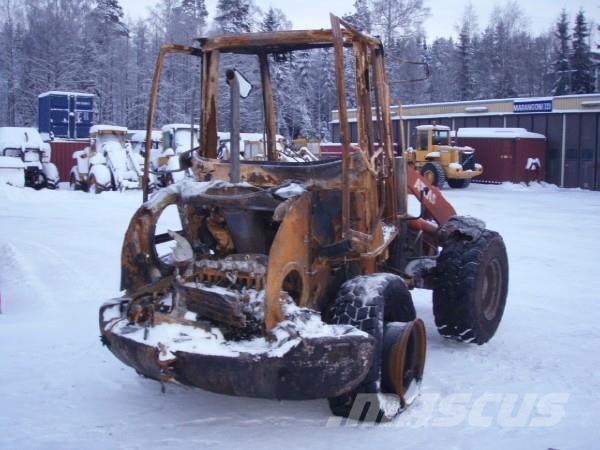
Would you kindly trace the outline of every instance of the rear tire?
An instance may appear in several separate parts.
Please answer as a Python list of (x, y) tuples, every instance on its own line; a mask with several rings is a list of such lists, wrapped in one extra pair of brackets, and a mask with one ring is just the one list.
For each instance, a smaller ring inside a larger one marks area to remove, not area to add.
[(74, 174), (71, 174), (69, 181), (70, 189), (76, 191), (84, 190), (83, 189), (81, 182), (77, 180)]
[(464, 239), (460, 236), (453, 236), (448, 239), (438, 259), (433, 295), (433, 309), (436, 325), (440, 334), (449, 338), (481, 345), (489, 341), (494, 335), (499, 325), (504, 311), (508, 289), (508, 261), (505, 246), (501, 236), (496, 232), (485, 229), (475, 241)]
[(447, 180), (448, 184), (451, 188), (465, 188), (469, 186), (471, 182), (471, 181), (470, 177), (465, 179), (449, 179)]
[(40, 171), (35, 173), (32, 177), (32, 187), (36, 190), (40, 190), (46, 187), (47, 183), (47, 179), (44, 173)]
[[(356, 277), (343, 284), (335, 301), (330, 310), (330, 323), (352, 325), (374, 337), (376, 343), (371, 368), (361, 384), (354, 390), (340, 396), (328, 399), (331, 412), (336, 416), (347, 417), (358, 420), (373, 420), (377, 422), (391, 420), (403, 410), (399, 395), (391, 400), (397, 400), (397, 404), (390, 407), (390, 399), (383, 399), (382, 395), (386, 392), (382, 383), (382, 371), (385, 367), (384, 358), (388, 355), (384, 351), (384, 338), (385, 322), (390, 318), (394, 323), (401, 320), (407, 322), (413, 320), (416, 315), (410, 294), (403, 280), (398, 276), (390, 274), (377, 274)], [(372, 394), (369, 398), (369, 402), (365, 404), (366, 411), (353, 411), (354, 402), (358, 394)], [(350, 415), (355, 413), (356, 417)]]
[(431, 184), (439, 188), (443, 187), (446, 180), (445, 172), (441, 164), (434, 162), (429, 162), (424, 164), (420, 171), (421, 175), (427, 179)]
[(103, 192), (108, 189), (103, 185), (99, 184), (98, 184), (94, 175), (90, 175), (88, 179), (88, 192), (96, 194), (99, 194)]
[(385, 303), (384, 308), (384, 323), (395, 322), (409, 322), (416, 319), (416, 313), (411, 294), (403, 279), (397, 276), (389, 275), (389, 278), (383, 291), (383, 295)]

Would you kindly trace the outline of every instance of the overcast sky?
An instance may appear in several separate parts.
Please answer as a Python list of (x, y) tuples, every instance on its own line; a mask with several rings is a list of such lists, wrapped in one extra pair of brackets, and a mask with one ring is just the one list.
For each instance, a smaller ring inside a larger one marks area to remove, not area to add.
[[(282, 9), (291, 21), (296, 29), (328, 27), (328, 18), (329, 12), (341, 15), (352, 11), (354, 0), (255, 0), (256, 4), (265, 11), (270, 5)], [(519, 4), (530, 19), (530, 30), (535, 33), (546, 31), (557, 18), (562, 8), (566, 9), (572, 18), (579, 8), (583, 8), (589, 21), (600, 22), (600, 0), (521, 0)], [(463, 12), (469, 0), (425, 0), (425, 4), (431, 8), (431, 16), (424, 25), (429, 39), (452, 36), (456, 34), (455, 27)], [(147, 16), (147, 9), (155, 4), (157, 0), (119, 0), (126, 14), (134, 18)], [(488, 21), (494, 5), (505, 3), (501, 0), (496, 2), (492, 0), (471, 0), (474, 6), (478, 16), (480, 28), (484, 28)], [(213, 17), (217, 0), (207, 0), (209, 14)]]

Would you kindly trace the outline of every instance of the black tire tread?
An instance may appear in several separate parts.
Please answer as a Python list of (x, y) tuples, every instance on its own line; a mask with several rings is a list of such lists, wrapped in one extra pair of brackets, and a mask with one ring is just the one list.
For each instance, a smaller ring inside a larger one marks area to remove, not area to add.
[[(403, 280), (399, 276), (390, 274), (356, 276), (343, 284), (335, 301), (331, 307), (329, 313), (330, 323), (352, 325), (361, 330), (366, 332), (375, 338), (376, 344), (373, 363), (367, 375), (361, 384), (354, 390), (340, 396), (328, 399), (330, 408), (334, 415), (348, 417), (351, 412), (356, 395), (362, 393), (376, 394), (382, 392), (380, 383), (382, 362), (384, 323), (392, 319), (400, 318), (405, 322), (415, 319), (416, 314), (410, 293)], [(372, 277), (381, 277), (380, 281), (373, 289)], [(377, 421), (383, 420), (385, 413), (380, 407)], [(366, 287), (372, 288), (369, 292)]]
[[(433, 309), (436, 325), (441, 335), (459, 340), (479, 344), (487, 342), (494, 334), (498, 325), (492, 326), (489, 330), (482, 327), (478, 320), (470, 299), (475, 289), (478, 274), (485, 251), (493, 245), (500, 245), (505, 272), (504, 281), (508, 285), (508, 266), (504, 244), (500, 235), (496, 232), (485, 229), (475, 242), (455, 237), (449, 239), (438, 258), (436, 279), (433, 294)], [(499, 307), (498, 314), (501, 318), (504, 308), (506, 297), (506, 286)]]
[(444, 185), (446, 181), (446, 175), (443, 167), (440, 163), (436, 162), (428, 162), (422, 166), (420, 173), (423, 174), (429, 170), (435, 171), (436, 175), (435, 179), (432, 184), (437, 187), (441, 189)]

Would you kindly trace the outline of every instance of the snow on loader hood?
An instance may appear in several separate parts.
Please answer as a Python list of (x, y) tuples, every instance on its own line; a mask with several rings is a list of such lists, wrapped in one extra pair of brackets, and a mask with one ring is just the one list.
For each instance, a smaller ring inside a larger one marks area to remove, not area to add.
[(33, 148), (43, 150), (44, 148), (44, 144), (39, 133), (35, 128), (25, 127), (0, 127), (0, 153), (3, 149), (10, 148)]

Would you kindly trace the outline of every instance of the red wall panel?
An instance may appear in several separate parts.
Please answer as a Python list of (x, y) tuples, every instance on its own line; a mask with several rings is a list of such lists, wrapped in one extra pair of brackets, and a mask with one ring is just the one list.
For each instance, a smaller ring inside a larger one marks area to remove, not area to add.
[[(460, 137), (456, 143), (460, 146), (470, 146), (476, 150), (476, 162), (484, 166), (482, 175), (473, 179), (474, 182), (500, 183), (508, 181), (517, 182), (543, 181), (545, 177), (546, 153), (546, 139), (487, 138), (472, 138)], [(538, 161), (528, 169), (527, 163), (530, 158)]]
[(74, 140), (72, 141), (62, 140), (60, 141), (50, 141), (50, 145), (52, 150), (51, 161), (57, 166), (61, 181), (69, 181), (69, 175), (74, 163), (72, 158), (73, 152), (84, 149), (89, 144), (89, 140)]

